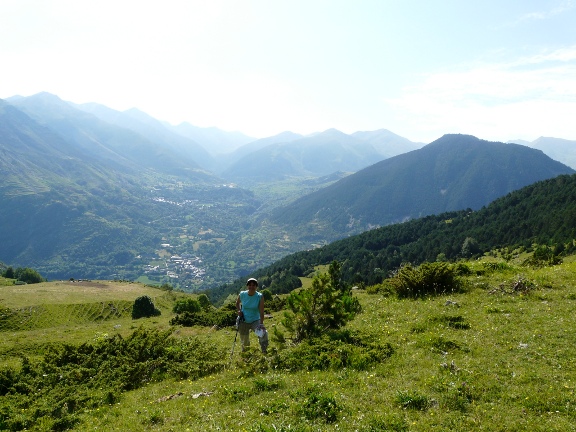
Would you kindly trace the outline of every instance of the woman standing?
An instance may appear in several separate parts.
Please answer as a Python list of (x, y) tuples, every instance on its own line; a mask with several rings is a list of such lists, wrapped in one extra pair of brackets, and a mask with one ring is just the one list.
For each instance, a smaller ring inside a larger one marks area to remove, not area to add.
[(242, 350), (250, 346), (249, 334), (252, 329), (258, 337), (261, 349), (263, 354), (267, 354), (268, 340), (268, 334), (264, 326), (264, 297), (261, 293), (257, 291), (258, 283), (256, 279), (250, 278), (247, 282), (247, 290), (241, 291), (236, 300), (236, 307), (239, 318), (240, 316), (238, 331), (240, 335)]

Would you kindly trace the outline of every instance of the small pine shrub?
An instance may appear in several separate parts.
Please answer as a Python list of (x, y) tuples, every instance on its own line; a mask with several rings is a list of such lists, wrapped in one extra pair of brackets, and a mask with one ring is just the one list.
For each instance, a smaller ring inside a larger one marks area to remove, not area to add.
[(394, 350), (390, 344), (381, 344), (374, 342), (365, 342), (343, 333), (330, 333), (317, 338), (307, 340), (279, 352), (271, 360), (272, 367), (276, 369), (295, 371), (300, 370), (336, 370), (344, 368), (349, 368), (355, 370), (365, 370), (374, 364), (383, 362), (393, 354)]
[(424, 263), (417, 267), (407, 264), (402, 266), (397, 272), (391, 280), (391, 281), (399, 298), (414, 298), (458, 292), (463, 291), (463, 282), (457, 275), (454, 269), (448, 263), (440, 262), (433, 262), (431, 263)]
[(204, 310), (196, 312), (192, 312), (186, 311), (171, 319), (170, 324), (173, 325), (180, 325), (185, 327), (198, 326), (211, 327), (215, 326), (222, 327), (234, 326), (237, 314), (235, 310), (216, 310), (208, 312)]
[(412, 393), (408, 392), (398, 392), (396, 398), (397, 403), (404, 409), (423, 411), (427, 410), (431, 406), (431, 402), (430, 398), (424, 395), (419, 394), (415, 392)]
[(290, 310), (285, 312), (282, 324), (292, 335), (293, 340), (297, 342), (318, 336), (329, 329), (334, 330), (342, 327), (361, 311), (360, 303), (352, 294), (351, 288), (343, 283), (341, 276), (341, 264), (334, 260), (329, 267), (328, 274), (321, 274), (314, 277), (311, 288), (291, 292), (287, 299), (287, 305)]
[(383, 296), (388, 297), (395, 294), (395, 288), (393, 284), (388, 280), (384, 280), (382, 283), (367, 287), (366, 292), (370, 294), (378, 294)]
[(510, 264), (503, 262), (485, 262), (482, 264), (484, 269), (488, 272), (500, 272), (510, 270), (514, 269), (513, 268)]
[(552, 249), (546, 246), (538, 246), (534, 251), (531, 257), (526, 259), (522, 264), (525, 266), (536, 268), (561, 264), (563, 262), (562, 258), (556, 255)]
[(299, 410), (304, 417), (309, 420), (321, 420), (327, 423), (334, 423), (338, 420), (338, 416), (341, 409), (332, 395), (321, 393), (318, 388), (312, 387), (307, 390), (307, 396), (305, 400), (302, 404)]

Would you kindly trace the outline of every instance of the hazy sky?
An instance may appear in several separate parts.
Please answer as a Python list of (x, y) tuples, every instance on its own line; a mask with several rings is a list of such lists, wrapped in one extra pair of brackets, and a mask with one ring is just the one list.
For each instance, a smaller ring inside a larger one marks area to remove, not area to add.
[(414, 141), (431, 142), (446, 133), (468, 133), (487, 140), (534, 139), (547, 136), (576, 140), (576, 0), (249, 0), (111, 0), (0, 0), (0, 98), (46, 91), (74, 103), (95, 102), (120, 110), (136, 107), (161, 120), (176, 124), (185, 121), (200, 127), (214, 126), (229, 131), (240, 131), (258, 139), (288, 130), (304, 134), (335, 128), (347, 133), (385, 128)]

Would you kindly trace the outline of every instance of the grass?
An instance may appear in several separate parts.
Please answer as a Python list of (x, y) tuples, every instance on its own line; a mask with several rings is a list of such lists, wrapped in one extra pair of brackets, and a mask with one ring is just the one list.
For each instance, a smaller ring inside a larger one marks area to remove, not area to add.
[[(366, 370), (339, 369), (334, 370), (286, 372), (272, 369), (255, 373), (266, 362), (254, 347), (247, 355), (240, 355), (238, 342), (230, 366), (223, 372), (196, 380), (168, 380), (125, 393), (115, 403), (83, 411), (74, 431), (141, 431), (232, 430), (261, 431), (449, 431), (576, 431), (576, 319), (576, 262), (567, 259), (563, 265), (533, 269), (509, 262), (504, 265), (485, 265), (486, 260), (469, 263), (473, 274), (467, 277), (469, 289), (464, 293), (412, 300), (355, 291), (364, 309), (348, 326), (394, 347), (394, 353), (386, 360)], [(169, 328), (171, 296), (155, 289), (162, 316), (134, 321), (127, 315), (94, 321), (87, 312), (79, 322), (57, 320), (58, 326), (3, 332), (0, 344), (0, 361), (6, 365), (18, 365), (18, 350), (39, 354), (43, 343), (60, 339), (79, 343), (109, 332), (130, 333), (138, 325)], [(69, 314), (71, 306), (127, 301), (126, 294), (109, 287), (109, 299), (103, 300), (96, 291), (70, 292), (70, 304), (53, 292), (48, 284), (24, 295), (0, 287), (2, 307), (19, 308), (32, 306), (29, 298), (43, 295), (56, 301), (55, 308)], [(174, 328), (174, 336), (179, 338), (198, 337), (231, 351), (236, 329)], [(511, 288), (521, 279), (531, 288), (525, 291), (515, 291)], [(268, 328), (279, 325), (280, 317), (279, 313), (267, 322)], [(150, 288), (134, 284), (133, 296)]]

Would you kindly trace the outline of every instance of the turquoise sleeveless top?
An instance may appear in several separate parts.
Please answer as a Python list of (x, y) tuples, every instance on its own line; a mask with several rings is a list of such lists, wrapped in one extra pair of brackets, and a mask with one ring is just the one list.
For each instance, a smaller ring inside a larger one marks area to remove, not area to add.
[(250, 323), (260, 319), (260, 312), (259, 308), (261, 296), (263, 295), (259, 292), (257, 290), (253, 296), (249, 295), (247, 290), (245, 291), (241, 291), (239, 295), (242, 306), (242, 310), (244, 314), (245, 322)]

